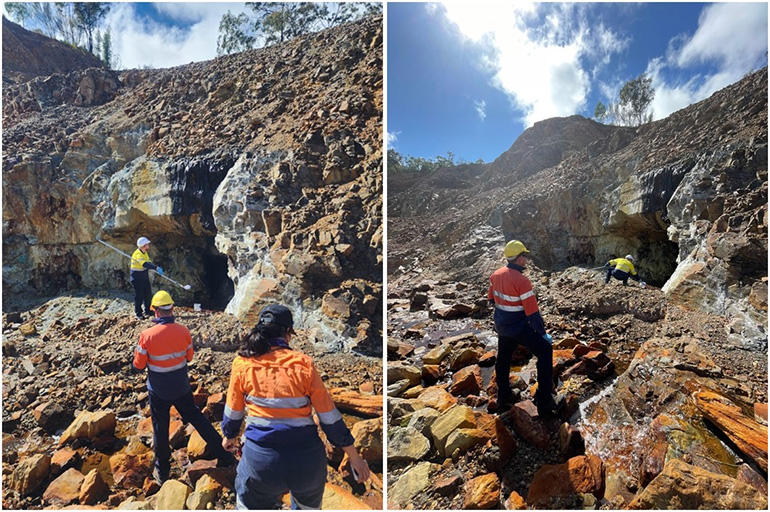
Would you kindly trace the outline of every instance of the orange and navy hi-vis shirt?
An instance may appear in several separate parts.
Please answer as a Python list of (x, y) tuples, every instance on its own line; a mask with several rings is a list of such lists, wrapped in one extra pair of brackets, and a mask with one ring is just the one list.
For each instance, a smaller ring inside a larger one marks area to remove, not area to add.
[(524, 268), (509, 262), (508, 265), (495, 271), (490, 278), (490, 284), (487, 298), (495, 303), (494, 321), (500, 335), (513, 336), (519, 333), (524, 326), (528, 324), (539, 334), (545, 334), (544, 325), (530, 281), (522, 272)]
[(295, 447), (318, 441), (317, 428), (312, 415), (313, 408), (319, 417), (321, 427), (332, 444), (341, 447), (353, 445), (354, 440), (324, 385), (310, 357), (290, 349), (283, 339), (271, 340), (271, 345), (279, 345), (269, 352), (257, 357), (236, 357), (233, 363), (223, 420), (221, 426), (225, 437), (232, 439), (238, 435), (244, 418), (246, 423), (245, 435), (247, 439), (266, 446)]
[(162, 398), (168, 400), (176, 399), (191, 390), (187, 370), (187, 363), (193, 359), (194, 352), (190, 332), (186, 327), (175, 323), (173, 317), (161, 317), (155, 320), (160, 324), (143, 331), (140, 335), (139, 342), (135, 350), (133, 364), (138, 370), (148, 369), (148, 389)]

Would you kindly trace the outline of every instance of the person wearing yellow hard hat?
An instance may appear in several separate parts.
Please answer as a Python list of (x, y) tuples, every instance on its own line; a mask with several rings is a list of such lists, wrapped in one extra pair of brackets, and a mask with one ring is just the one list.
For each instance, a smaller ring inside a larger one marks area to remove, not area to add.
[(630, 254), (622, 258), (613, 259), (606, 263), (607, 272), (605, 280), (605, 284), (608, 284), (612, 277), (623, 282), (623, 286), (628, 286), (628, 281), (629, 277), (639, 282), (642, 287), (646, 285), (640, 278), (633, 265), (634, 257)]
[[(163, 276), (163, 269), (151, 262), (148, 252), (151, 242), (145, 237), (141, 237), (136, 241), (137, 248), (132, 256), (130, 275), (130, 280), (133, 286), (135, 293), (135, 298), (134, 302), (136, 319), (141, 319), (153, 316), (150, 309), (152, 293), (149, 277), (149, 270), (154, 270)], [(144, 305), (144, 312), (141, 310)]]
[(222, 439), (216, 430), (195, 404), (188, 376), (187, 363), (192, 361), (194, 353), (192, 340), (189, 330), (180, 324), (175, 323), (173, 300), (168, 292), (160, 290), (153, 296), (150, 307), (155, 313), (154, 323), (158, 324), (141, 332), (134, 354), (133, 367), (138, 370), (148, 369), (148, 379), (147, 383), (153, 430), (153, 445), (155, 456), (153, 476), (160, 486), (169, 478), (171, 450), (169, 444), (170, 407), (174, 406), (184, 421), (192, 424), (207, 444), (207, 450), (218, 459), (218, 466), (230, 466), (236, 461), (233, 455), (221, 447)]
[(490, 278), (488, 298), (494, 306), (494, 317), (495, 329), (498, 334), (498, 352), (495, 367), (496, 383), (498, 388), (497, 397), (498, 410), (502, 411), (514, 402), (514, 396), (511, 389), (509, 376), (511, 358), (518, 345), (526, 347), (537, 359), (537, 372), (538, 388), (534, 399), (539, 412), (544, 415), (553, 413), (563, 406), (562, 398), (557, 402), (552, 395), (553, 384), (552, 365), (553, 355), (552, 340), (546, 331), (530, 281), (523, 273), (525, 269), (529, 252), (521, 241), (513, 240), (505, 245), (504, 255), (507, 260), (507, 265), (495, 271)]

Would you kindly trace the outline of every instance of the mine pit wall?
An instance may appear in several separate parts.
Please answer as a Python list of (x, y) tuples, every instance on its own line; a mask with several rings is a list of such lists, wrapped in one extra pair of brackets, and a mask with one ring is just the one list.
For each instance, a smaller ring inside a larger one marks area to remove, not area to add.
[[(344, 225), (337, 216), (302, 210), (310, 203), (326, 204), (326, 212), (348, 206), (350, 194), (330, 201), (312, 188), (349, 177), (334, 171), (324, 174), (295, 163), (291, 152), (253, 153), (221, 152), (189, 158), (157, 159), (142, 155), (127, 162), (94, 155), (103, 152), (95, 136), (77, 150), (77, 155), (58, 155), (42, 161), (13, 162), (14, 167), (3, 175), (7, 199), (4, 204), (3, 277), (4, 307), (13, 308), (14, 297), (51, 296), (68, 292), (112, 289), (131, 290), (128, 259), (97, 242), (97, 237), (131, 255), (137, 238), (144, 235), (152, 241), (150, 256), (179, 283), (192, 285), (189, 292), (158, 276), (152, 276), (153, 290), (167, 289), (179, 304), (201, 303), (206, 308), (225, 309), (249, 325), (254, 325), (259, 309), (269, 302), (283, 302), (298, 311), (298, 326), (309, 329), (312, 336), (332, 349), (354, 348), (365, 353), (379, 352), (379, 300), (382, 290), (372, 269), (381, 268), (382, 227), (371, 221), (352, 226)], [(370, 173), (342, 188), (377, 190)]]
[(695, 309), (727, 316), (730, 339), (740, 346), (767, 351), (767, 140), (752, 139), (744, 144), (690, 157), (649, 170), (630, 173), (619, 186), (607, 177), (612, 170), (599, 169), (591, 179), (576, 187), (566, 188), (522, 202), (503, 210), (501, 226), (507, 240), (529, 233), (537, 264), (543, 268), (565, 268), (572, 265), (599, 266), (611, 258), (631, 253), (637, 257), (635, 264), (648, 282), (661, 287), (674, 302)]

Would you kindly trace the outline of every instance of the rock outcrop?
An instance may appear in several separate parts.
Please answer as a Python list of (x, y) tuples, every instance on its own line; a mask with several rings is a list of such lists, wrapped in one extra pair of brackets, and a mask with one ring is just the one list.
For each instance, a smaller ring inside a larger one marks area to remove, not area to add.
[[(635, 128), (604, 126), (579, 116), (542, 121), (525, 131), (507, 152), (490, 164), (460, 166), (419, 176), (393, 175), (389, 179), (390, 274), (396, 278), (401, 271), (431, 267), (444, 269), (443, 277), (467, 281), (493, 271), (506, 240), (518, 238), (525, 242), (539, 267), (557, 271), (573, 265), (591, 267), (603, 264), (612, 257), (633, 253), (644, 280), (661, 287), (672, 301), (699, 310), (729, 317), (731, 342), (757, 351), (767, 348), (767, 68), (750, 74), (707, 99), (683, 109), (661, 120)], [(434, 249), (425, 252), (426, 239)]]
[(128, 260), (96, 242), (99, 237), (130, 253), (139, 235), (153, 240), (152, 257), (177, 281), (192, 285), (191, 293), (174, 287), (178, 302), (224, 308), (248, 323), (267, 301), (280, 301), (292, 306), (300, 323), (332, 347), (379, 353), (381, 340), (382, 178), (382, 19), (371, 18), (274, 46), (164, 70), (79, 70), (53, 75), (4, 89), (3, 156), (4, 304), (26, 297), (53, 295), (72, 290), (128, 289)]

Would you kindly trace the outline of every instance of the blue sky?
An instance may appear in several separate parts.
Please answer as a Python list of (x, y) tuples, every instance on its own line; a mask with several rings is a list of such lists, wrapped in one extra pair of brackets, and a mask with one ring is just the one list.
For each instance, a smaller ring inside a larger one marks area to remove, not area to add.
[(767, 4), (636, 3), (550, 4), (483, 2), (453, 2), (444, 4), (388, 3), (387, 52), (387, 125), (389, 145), (402, 154), (430, 158), (450, 152), (462, 159), (492, 161), (509, 147), (525, 128), (542, 119), (577, 114), (592, 117), (598, 100), (606, 104), (615, 98), (622, 84), (646, 71), (657, 93), (653, 105), (654, 119), (662, 118), (740, 79), (749, 71), (767, 65)]

